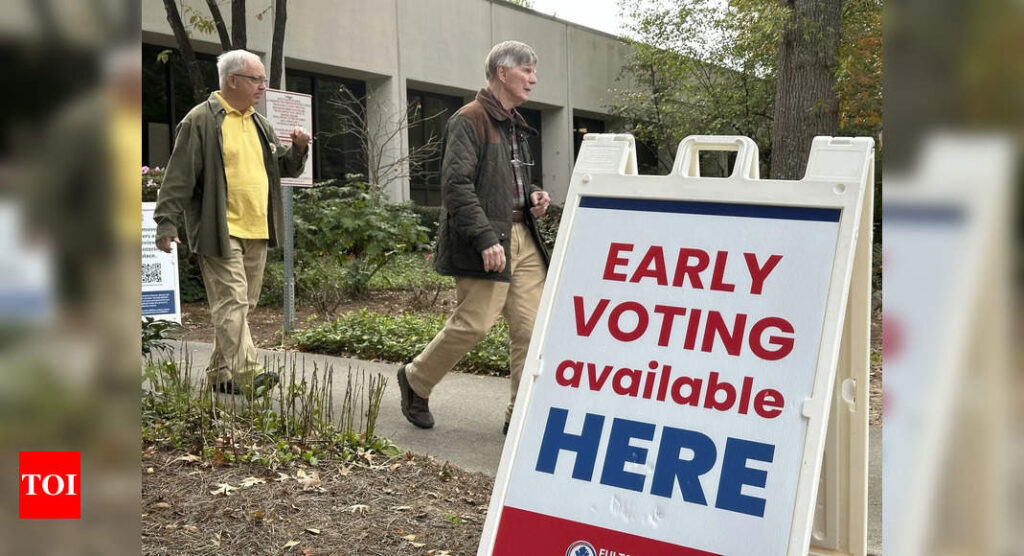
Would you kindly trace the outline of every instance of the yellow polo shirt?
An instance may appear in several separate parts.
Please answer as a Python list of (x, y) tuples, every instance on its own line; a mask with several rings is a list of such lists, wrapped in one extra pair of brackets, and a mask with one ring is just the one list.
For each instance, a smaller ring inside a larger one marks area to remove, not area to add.
[(268, 208), (269, 187), (262, 144), (253, 117), (255, 110), (250, 106), (244, 114), (233, 108), (223, 99), (218, 91), (214, 94), (226, 111), (222, 129), (223, 156), (227, 187), (227, 223), (229, 235), (245, 239), (269, 239)]

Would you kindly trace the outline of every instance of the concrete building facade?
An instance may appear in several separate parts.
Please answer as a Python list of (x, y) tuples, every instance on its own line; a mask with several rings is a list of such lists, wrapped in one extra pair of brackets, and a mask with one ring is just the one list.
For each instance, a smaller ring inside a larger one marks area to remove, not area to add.
[[(284, 50), (286, 77), (283, 89), (319, 94), (316, 83), (342, 83), (374, 100), (364, 105), (368, 126), (388, 126), (412, 102), (423, 104), (425, 115), (442, 105), (449, 113), (471, 99), (484, 84), (484, 58), (493, 44), (510, 38), (529, 43), (538, 54), (538, 83), (522, 112), (540, 132), (535, 148), (541, 170), (536, 178), (558, 203), (564, 199), (580, 136), (587, 131), (610, 131), (608, 110), (624, 63), (628, 60), (629, 46), (616, 37), (497, 0), (303, 0), (289, 2)], [(150, 112), (158, 113), (145, 122), (144, 162), (157, 165), (168, 155), (174, 126), (189, 107), (173, 105), (182, 95), (172, 91), (183, 86), (157, 76), (148, 89), (144, 87), (144, 98), (158, 96), (160, 86), (170, 88), (159, 101), (149, 98)], [(145, 65), (153, 66), (152, 53), (177, 48), (161, 0), (142, 0), (142, 35)], [(251, 1), (247, 22), (248, 49), (260, 54), (268, 67), (274, 16), (271, 7), (259, 14)], [(440, 201), (436, 183), (422, 183), (414, 176), (395, 179), (384, 185), (392, 200), (436, 204)], [(213, 57), (222, 50), (215, 36), (192, 31), (192, 45), (205, 60), (207, 74)], [(402, 161), (417, 136), (412, 129), (387, 145), (383, 157)], [(330, 174), (331, 162), (321, 160), (318, 178), (343, 177)], [(206, 6), (192, 1), (196, 10), (205, 14)], [(159, 116), (163, 104), (171, 107), (167, 115)], [(230, 27), (230, 10), (222, 10), (226, 19)], [(209, 87), (216, 88), (215, 72)]]

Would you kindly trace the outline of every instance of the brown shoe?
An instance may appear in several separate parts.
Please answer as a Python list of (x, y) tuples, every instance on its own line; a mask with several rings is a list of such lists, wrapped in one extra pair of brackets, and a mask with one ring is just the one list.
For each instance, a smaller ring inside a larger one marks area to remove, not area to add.
[(397, 371), (397, 377), (401, 395), (401, 406), (402, 412), (409, 422), (420, 428), (428, 429), (434, 427), (434, 420), (429, 410), (428, 403), (428, 399), (419, 396), (410, 386), (407, 379), (405, 369), (405, 364)]

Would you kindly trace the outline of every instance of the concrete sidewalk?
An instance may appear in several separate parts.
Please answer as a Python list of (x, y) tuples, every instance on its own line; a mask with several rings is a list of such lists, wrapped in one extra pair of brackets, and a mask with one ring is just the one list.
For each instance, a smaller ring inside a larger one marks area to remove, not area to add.
[[(297, 356), (299, 369), (304, 363), (310, 372), (315, 364), (321, 369), (330, 364), (334, 372), (335, 410), (339, 409), (344, 395), (345, 373), (350, 369), (355, 372), (364, 370), (381, 374), (388, 379), (377, 424), (377, 433), (391, 440), (402, 449), (448, 461), (464, 469), (484, 473), (493, 477), (497, 470), (505, 437), (501, 433), (506, 405), (509, 397), (509, 382), (507, 378), (450, 373), (434, 391), (430, 400), (430, 407), (436, 421), (436, 427), (428, 430), (418, 429), (406, 421), (400, 410), (400, 396), (395, 375), (399, 365), (324, 355), (288, 353), (288, 357)], [(881, 555), (881, 426), (875, 426), (870, 430), (869, 553)], [(206, 366), (212, 350), (212, 344), (192, 342), (187, 345), (194, 373), (201, 373)], [(260, 349), (260, 357), (284, 359), (284, 353)]]

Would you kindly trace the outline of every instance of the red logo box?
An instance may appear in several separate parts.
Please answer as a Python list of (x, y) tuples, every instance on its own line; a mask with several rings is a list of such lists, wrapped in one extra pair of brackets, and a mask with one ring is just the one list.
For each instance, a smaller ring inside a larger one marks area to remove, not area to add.
[(19, 519), (80, 519), (81, 507), (80, 452), (19, 452)]

